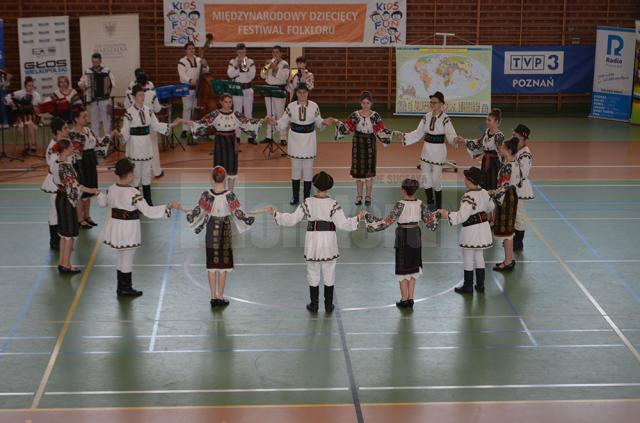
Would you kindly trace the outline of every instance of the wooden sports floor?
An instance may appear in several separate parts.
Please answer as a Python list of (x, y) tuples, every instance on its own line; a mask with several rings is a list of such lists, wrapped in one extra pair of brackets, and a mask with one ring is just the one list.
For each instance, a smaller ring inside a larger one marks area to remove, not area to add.
[[(434, 233), (423, 231), (424, 276), (418, 282), (414, 312), (400, 311), (393, 305), (399, 295), (393, 272), (393, 231), (368, 235), (364, 230), (339, 235), (341, 254), (337, 268), (337, 310), (331, 315), (311, 315), (304, 309), (308, 294), (302, 250), (305, 227), (278, 228), (268, 216), (260, 216), (251, 231), (235, 237), (235, 270), (225, 291), (232, 304), (222, 312), (209, 308), (203, 237), (190, 231), (182, 214), (162, 221), (143, 220), (143, 247), (137, 252), (132, 279), (145, 296), (129, 302), (115, 299), (115, 253), (99, 239), (107, 214), (94, 204), (92, 216), (101, 226), (81, 233), (72, 261), (85, 270), (74, 278), (57, 275), (57, 254), (48, 250), (48, 197), (38, 189), (45, 171), (41, 158), (29, 157), (25, 163), (0, 161), (0, 422), (360, 422), (414, 421), (419, 422), (634, 422), (640, 411), (640, 127), (584, 118), (522, 116), (504, 121), (505, 133), (521, 121), (532, 129), (534, 200), (527, 202), (528, 221), (524, 251), (516, 256), (517, 266), (512, 274), (487, 273), (487, 293), (464, 298), (451, 291), (462, 280), (462, 259), (457, 243), (458, 228), (444, 225)], [(289, 162), (285, 157), (268, 160), (260, 147), (242, 144), (238, 196), (247, 210), (270, 204), (289, 211)], [(166, 176), (153, 182), (153, 197), (156, 204), (176, 199), (190, 208), (208, 184), (211, 143), (169, 149), (161, 154)], [(415, 175), (420, 146), (405, 148), (396, 143), (378, 151), (378, 174), (371, 211), (379, 215), (389, 211), (399, 196), (399, 183), (404, 177)], [(314, 168), (332, 173), (338, 182), (332, 193), (348, 214), (356, 213), (354, 184), (349, 180), (350, 139), (334, 143), (332, 130), (324, 130)], [(446, 172), (444, 203), (455, 208), (463, 191), (461, 173)], [(453, 119), (459, 133), (469, 138), (481, 134), (482, 119)], [(418, 125), (418, 117), (387, 118), (387, 127), (406, 131)], [(100, 182), (104, 188), (115, 181), (108, 167), (120, 156), (117, 152), (101, 163)], [(474, 164), (465, 151), (449, 148), (449, 158), (463, 168)], [(502, 250), (497, 246), (486, 252), (487, 267), (502, 259)]]

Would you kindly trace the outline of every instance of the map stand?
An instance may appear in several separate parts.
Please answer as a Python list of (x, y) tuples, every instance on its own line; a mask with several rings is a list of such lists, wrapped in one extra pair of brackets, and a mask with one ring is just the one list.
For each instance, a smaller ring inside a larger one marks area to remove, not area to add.
[[(286, 99), (286, 93), (283, 89), (278, 86), (264, 85), (260, 85), (256, 87), (257, 92), (262, 95), (266, 99), (268, 99), (271, 111), (273, 111), (273, 98), (279, 98)], [(263, 150), (263, 154), (266, 150), (268, 153), (268, 159), (271, 159), (271, 154), (278, 150), (281, 152), (281, 156), (284, 157), (288, 156), (287, 152), (279, 145), (273, 141), (273, 138), (270, 138), (269, 141)], [(275, 130), (275, 125), (272, 125), (272, 135)]]

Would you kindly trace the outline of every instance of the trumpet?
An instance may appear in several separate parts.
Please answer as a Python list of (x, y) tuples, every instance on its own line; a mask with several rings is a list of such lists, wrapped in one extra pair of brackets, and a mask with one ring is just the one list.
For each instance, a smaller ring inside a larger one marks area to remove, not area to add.
[(247, 72), (249, 69), (248, 62), (248, 58), (245, 56), (241, 62), (240, 67), (241, 71), (243, 72)]
[(273, 58), (262, 68), (261, 72), (261, 76), (264, 78), (272, 67), (275, 65), (277, 59)]

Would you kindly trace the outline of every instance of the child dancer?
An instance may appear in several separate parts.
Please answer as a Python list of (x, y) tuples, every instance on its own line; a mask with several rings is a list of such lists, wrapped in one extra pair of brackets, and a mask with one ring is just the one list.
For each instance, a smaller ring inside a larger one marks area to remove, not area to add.
[(474, 159), (482, 155), (482, 164), (481, 166), (482, 178), (480, 186), (487, 190), (494, 190), (497, 186), (497, 174), (501, 166), (497, 149), (504, 141), (504, 135), (498, 128), (501, 121), (501, 113), (500, 109), (494, 108), (486, 117), (487, 128), (482, 137), (476, 140), (468, 139), (464, 143), (469, 153)]
[(110, 186), (106, 194), (101, 193), (97, 196), (100, 207), (111, 207), (111, 218), (107, 222), (104, 235), (104, 243), (117, 250), (118, 254), (117, 265), (117, 297), (137, 297), (143, 295), (142, 291), (135, 290), (132, 286), (132, 273), (133, 261), (136, 249), (141, 246), (141, 236), (140, 213), (151, 219), (167, 218), (171, 216), (171, 209), (179, 208), (180, 204), (174, 201), (167, 205), (155, 206), (150, 206), (137, 189), (131, 186), (134, 176), (134, 164), (126, 158), (118, 161), (115, 167), (115, 173), (118, 178), (118, 182)]
[(58, 188), (55, 201), (58, 221), (58, 233), (60, 237), (60, 255), (58, 269), (61, 274), (69, 274), (80, 273), (81, 271), (71, 265), (70, 258), (75, 238), (79, 236), (79, 223), (77, 217), (76, 207), (83, 193), (98, 194), (97, 188), (88, 188), (78, 184), (76, 171), (71, 163), (72, 157), (75, 153), (74, 149), (71, 145), (70, 141), (66, 139), (60, 139), (53, 148), (53, 151), (58, 154), (58, 159), (53, 165), (52, 170), (54, 183)]
[(517, 193), (517, 186), (522, 183), (519, 163), (516, 159), (516, 155), (518, 146), (518, 138), (512, 138), (504, 143), (500, 149), (503, 164), (498, 174), (498, 188), (494, 191), (490, 191), (489, 193), (496, 203), (496, 208), (494, 214), (494, 220), (493, 231), (495, 239), (503, 242), (503, 246), (505, 253), (505, 258), (503, 262), (495, 265), (493, 271), (510, 271), (514, 269), (516, 262), (513, 258), (513, 240), (515, 232), (515, 223), (518, 209), (520, 204)]
[(513, 244), (514, 251), (522, 251), (525, 232), (526, 219), (525, 206), (526, 201), (534, 199), (534, 195), (532, 186), (529, 180), (529, 173), (531, 169), (533, 156), (527, 144), (530, 134), (530, 129), (524, 125), (520, 124), (513, 130), (513, 136), (518, 139), (518, 151), (516, 155), (516, 159), (518, 163), (520, 171), (521, 183), (516, 186), (519, 201), (515, 223), (515, 234)]
[(322, 273), (324, 280), (324, 295), (325, 311), (330, 314), (334, 309), (333, 301), (335, 277), (336, 260), (339, 256), (336, 229), (347, 231), (354, 231), (358, 228), (358, 224), (367, 212), (362, 210), (357, 216), (346, 218), (342, 209), (338, 202), (330, 197), (329, 192), (333, 185), (333, 177), (322, 171), (313, 176), (312, 182), (317, 190), (316, 195), (306, 199), (291, 213), (278, 213), (271, 205), (267, 208), (271, 211), (277, 224), (283, 226), (294, 226), (304, 218), (307, 218), (307, 229), (305, 239), (304, 257), (307, 263), (307, 278), (310, 288), (310, 303), (305, 307), (312, 313), (318, 312), (319, 292), (319, 285)]
[(459, 240), (459, 244), (463, 252), (464, 284), (454, 289), (456, 293), (462, 294), (473, 293), (474, 269), (476, 278), (475, 290), (480, 293), (484, 293), (485, 265), (483, 250), (491, 248), (493, 244), (492, 233), (488, 217), (494, 208), (494, 204), (487, 191), (481, 187), (484, 176), (480, 169), (473, 167), (464, 171), (465, 181), (464, 181), (467, 191), (461, 198), (459, 211), (440, 210), (441, 215), (449, 221), (450, 225), (462, 224)]
[(231, 219), (240, 233), (247, 231), (255, 220), (255, 213), (268, 211), (264, 209), (251, 213), (247, 213), (241, 209), (239, 200), (232, 191), (225, 189), (225, 180), (227, 176), (225, 169), (220, 166), (216, 166), (211, 173), (213, 188), (202, 193), (195, 208), (191, 210), (185, 210), (187, 220), (197, 235), (205, 228), (206, 248), (206, 263), (211, 294), (210, 304), (212, 308), (228, 306), (229, 301), (224, 298), (224, 292), (227, 274), (234, 270)]
[(58, 117), (54, 117), (51, 121), (51, 131), (53, 137), (48, 145), (45, 158), (47, 163), (48, 171), (41, 188), (45, 193), (49, 194), (50, 200), (50, 211), (48, 223), (49, 223), (50, 242), (49, 242), (51, 250), (59, 250), (60, 246), (60, 237), (58, 233), (58, 221), (56, 209), (56, 199), (58, 188), (53, 180), (53, 167), (58, 158), (58, 154), (54, 148), (57, 142), (67, 137), (70, 130), (64, 120)]
[(440, 217), (437, 212), (431, 213), (422, 201), (416, 198), (415, 195), (419, 187), (418, 181), (414, 179), (406, 179), (402, 182), (401, 189), (402, 200), (398, 201), (389, 215), (384, 218), (378, 218), (370, 214), (365, 215), (367, 232), (383, 231), (397, 221), (395, 247), (395, 273), (399, 284), (401, 295), (401, 300), (395, 303), (398, 308), (413, 308), (416, 279), (422, 274), (421, 231), (418, 222), (422, 221), (432, 231), (436, 229), (439, 223)]

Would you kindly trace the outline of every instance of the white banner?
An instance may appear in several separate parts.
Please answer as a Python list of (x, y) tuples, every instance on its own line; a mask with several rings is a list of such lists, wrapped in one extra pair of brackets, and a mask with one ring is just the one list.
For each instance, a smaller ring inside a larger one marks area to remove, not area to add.
[(139, 19), (138, 14), (124, 14), (120, 15), (108, 15), (102, 16), (80, 17), (80, 29), (82, 60), (83, 70), (91, 66), (91, 57), (94, 52), (100, 53), (102, 57), (102, 64), (110, 69), (115, 79), (115, 85), (112, 91), (112, 96), (123, 96), (130, 81), (134, 80), (134, 70), (140, 66), (140, 52)]
[(633, 76), (635, 53), (635, 32), (633, 28), (597, 27), (597, 34), (592, 100), (591, 116), (624, 121), (628, 121), (631, 113), (631, 102), (633, 82)]
[(18, 19), (18, 32), (21, 78), (21, 84), (26, 76), (31, 76), (34, 80), (36, 90), (44, 97), (49, 96), (57, 87), (57, 76), (64, 75), (71, 79), (69, 39), (69, 24), (68, 16), (58, 16), (54, 17), (24, 18)]
[(251, 46), (271, 46), (275, 45), (308, 47), (312, 46), (379, 47), (404, 45), (406, 41), (406, 0), (350, 0), (346, 2), (338, 0), (248, 0), (243, 1), (233, 0), (164, 0), (164, 24), (165, 46), (183, 46), (189, 40), (202, 47), (207, 33), (213, 34), (213, 46), (233, 46), (241, 42)]

